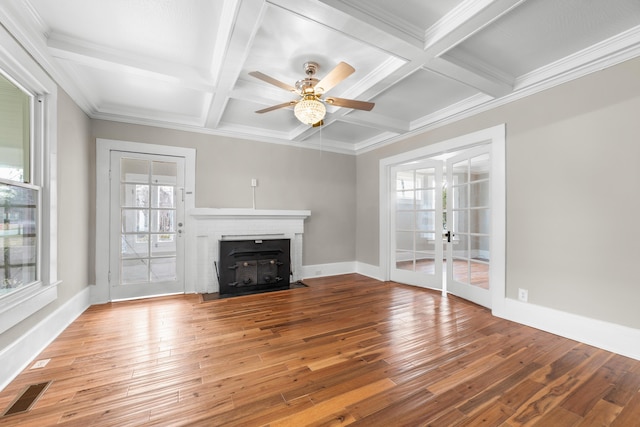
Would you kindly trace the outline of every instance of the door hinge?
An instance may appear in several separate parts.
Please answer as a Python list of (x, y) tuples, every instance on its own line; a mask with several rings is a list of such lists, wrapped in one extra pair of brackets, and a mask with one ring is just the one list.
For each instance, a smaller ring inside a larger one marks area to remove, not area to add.
[(108, 282), (110, 285), (111, 279), (111, 273), (109, 270), (108, 275)]

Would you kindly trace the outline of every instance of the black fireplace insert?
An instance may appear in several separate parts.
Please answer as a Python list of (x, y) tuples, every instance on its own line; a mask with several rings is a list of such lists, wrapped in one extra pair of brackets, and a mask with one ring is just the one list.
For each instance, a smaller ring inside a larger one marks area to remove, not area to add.
[(291, 272), (290, 265), (290, 239), (259, 239), (255, 240), (220, 240), (219, 253), (219, 297), (226, 297), (289, 289)]

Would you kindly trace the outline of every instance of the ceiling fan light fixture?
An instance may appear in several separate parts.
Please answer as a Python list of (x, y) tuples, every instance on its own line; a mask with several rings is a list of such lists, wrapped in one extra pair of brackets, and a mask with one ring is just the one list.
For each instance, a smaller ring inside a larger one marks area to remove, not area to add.
[(326, 112), (326, 108), (323, 103), (319, 101), (312, 95), (306, 96), (295, 105), (294, 112), (297, 119), (301, 122), (308, 125), (313, 125), (321, 121), (325, 116)]

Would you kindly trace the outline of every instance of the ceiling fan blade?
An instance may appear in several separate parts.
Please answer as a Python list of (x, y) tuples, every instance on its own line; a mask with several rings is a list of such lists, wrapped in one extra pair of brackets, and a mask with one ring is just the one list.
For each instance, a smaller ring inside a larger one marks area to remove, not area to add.
[(249, 72), (249, 75), (281, 88), (292, 92), (296, 92), (296, 89), (294, 87), (280, 81), (265, 74), (258, 71)]
[(283, 108), (295, 105), (297, 101), (290, 101), (288, 102), (276, 105), (263, 109), (256, 111), (256, 113), (264, 113)]
[(341, 62), (332, 70), (321, 80), (315, 85), (315, 89), (325, 93), (327, 92), (335, 86), (354, 72), (356, 71), (352, 66), (344, 62)]
[(375, 105), (375, 103), (355, 100), (332, 97), (330, 97), (325, 99), (325, 102), (331, 105), (334, 105), (339, 107), (343, 107), (361, 110), (370, 111)]

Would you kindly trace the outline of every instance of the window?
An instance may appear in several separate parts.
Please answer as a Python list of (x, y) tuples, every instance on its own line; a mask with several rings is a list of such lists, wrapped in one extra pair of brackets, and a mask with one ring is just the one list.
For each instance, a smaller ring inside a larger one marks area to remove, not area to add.
[(38, 223), (39, 187), (23, 184), (31, 181), (30, 170), (31, 112), (32, 96), (0, 74), (0, 297), (15, 291), (37, 281), (39, 228)]
[(46, 73), (7, 31), (4, 27), (0, 27), (0, 87), (0, 333), (14, 326), (57, 298), (57, 202), (56, 162), (57, 86)]
[(31, 96), (6, 78), (0, 73), (0, 179), (22, 182), (30, 182), (30, 166), (31, 116)]

